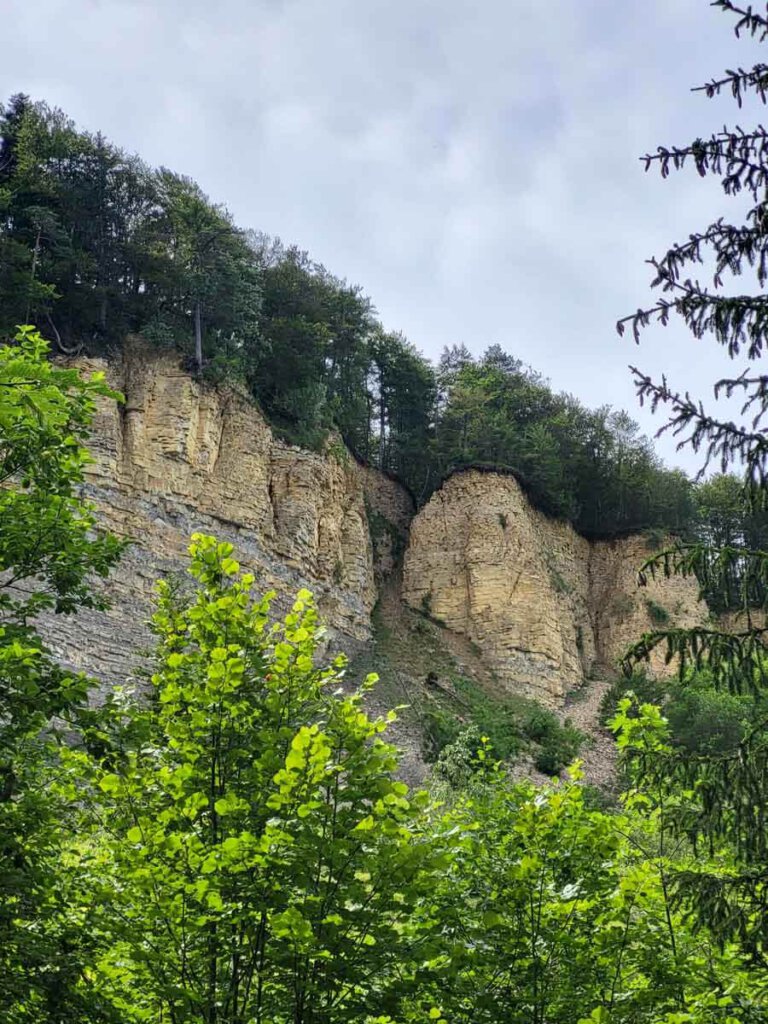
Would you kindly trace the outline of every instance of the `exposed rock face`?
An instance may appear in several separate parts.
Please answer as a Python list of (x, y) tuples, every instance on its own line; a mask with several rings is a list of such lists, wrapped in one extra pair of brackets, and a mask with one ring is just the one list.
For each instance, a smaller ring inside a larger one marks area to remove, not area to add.
[[(705, 621), (707, 609), (698, 599), (695, 581), (683, 579), (650, 579), (646, 587), (638, 587), (637, 570), (649, 553), (642, 538), (592, 543), (577, 534), (569, 524), (553, 520), (533, 508), (512, 476), (468, 470), (449, 479), (413, 521), (405, 560), (403, 599), (478, 644), (488, 665), (510, 689), (554, 705), (596, 670), (612, 666), (626, 648), (654, 625), (653, 616), (669, 615), (669, 621), (684, 626)], [(658, 671), (664, 667), (660, 654), (653, 667)]]
[(252, 402), (232, 389), (203, 387), (171, 357), (151, 353), (136, 344), (127, 346), (120, 362), (78, 361), (83, 371), (106, 369), (110, 383), (125, 395), (125, 404), (103, 400), (94, 423), (86, 494), (96, 505), (105, 527), (133, 542), (104, 588), (112, 604), (108, 612), (82, 611), (75, 616), (46, 616), (43, 626), (50, 645), (64, 663), (97, 676), (108, 685), (129, 679), (152, 641), (148, 627), (154, 584), (158, 577), (183, 574), (190, 535), (199, 530), (233, 542), (243, 567), (255, 574), (260, 591), (276, 590), (276, 613), (283, 610), (301, 586), (312, 589), (334, 647), (353, 653), (371, 637), (371, 612), (381, 588), (405, 554), (403, 598), (478, 645), (482, 661), (510, 689), (555, 705), (596, 670), (612, 666), (627, 646), (653, 625), (653, 611), (686, 626), (707, 618), (692, 580), (651, 580), (639, 590), (635, 571), (648, 555), (643, 538), (591, 544), (565, 523), (553, 520), (532, 508), (512, 476), (470, 471), (452, 477), (415, 518), (412, 499), (399, 484), (342, 456), (309, 452), (278, 441)]
[(377, 597), (376, 574), (385, 574), (391, 559), (385, 544), (373, 547), (368, 519), (369, 513), (386, 525), (386, 536), (406, 536), (412, 512), (412, 500), (398, 484), (352, 461), (302, 450), (276, 440), (262, 416), (246, 398), (228, 389), (204, 388), (179, 368), (174, 358), (148, 354), (136, 345), (127, 348), (121, 362), (80, 361), (83, 370), (107, 369), (109, 383), (125, 394), (125, 405), (104, 400), (95, 419), (91, 448), (95, 461), (88, 471), (87, 496), (96, 503), (105, 526), (133, 542), (105, 587), (113, 606), (106, 614), (83, 610), (76, 617), (47, 616), (44, 629), (52, 647), (66, 664), (92, 672), (108, 683), (124, 681), (133, 671), (138, 653), (152, 642), (148, 627), (155, 579), (183, 571), (190, 534), (199, 530), (233, 542), (243, 567), (255, 573), (260, 590), (276, 590), (278, 610), (304, 585), (313, 590), (335, 646), (351, 652), (370, 637), (370, 613)]

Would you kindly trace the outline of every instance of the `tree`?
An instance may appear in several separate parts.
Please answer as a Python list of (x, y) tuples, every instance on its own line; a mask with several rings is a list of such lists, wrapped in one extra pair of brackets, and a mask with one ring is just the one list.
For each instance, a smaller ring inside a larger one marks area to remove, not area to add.
[[(457, 828), (454, 855), (425, 912), (440, 921), (440, 949), (420, 970), (420, 985), (409, 1007), (414, 1021), (428, 1020), (427, 1007), (434, 1003), (453, 1024), (714, 1024), (759, 1021), (761, 985), (750, 977), (748, 962), (735, 946), (720, 947), (710, 934), (696, 928), (675, 901), (666, 880), (674, 851), (659, 823), (674, 807), (660, 806), (644, 794), (633, 792), (624, 805), (607, 812), (590, 808), (577, 765), (566, 778), (548, 785), (512, 784), (490, 759), (491, 751), (481, 738), (471, 780), (446, 818)], [(640, 744), (637, 732), (627, 740)]]
[(101, 979), (126, 1020), (187, 1022), (324, 1024), (365, 1019), (366, 1014), (396, 1009), (402, 994), (391, 981), (430, 930), (411, 921), (415, 906), (427, 897), (449, 859), (439, 834), (429, 832), (424, 793), (408, 794), (408, 787), (395, 779), (396, 750), (381, 738), (386, 720), (369, 720), (360, 703), (375, 677), (349, 697), (339, 693), (345, 659), (315, 669), (319, 629), (310, 593), (302, 591), (282, 624), (269, 625), (270, 596), (252, 600), (253, 576), (241, 575), (230, 545), (196, 534), (189, 551), (196, 592), (185, 598), (163, 583), (154, 625), (158, 635), (151, 700), (117, 703), (116, 724), (122, 751), (97, 767), (96, 803), (101, 822), (93, 841), (109, 850), (111, 904), (105, 908), (115, 939), (101, 966)]
[[(768, 832), (764, 810), (768, 796), (768, 747), (764, 725), (768, 683), (767, 630), (748, 606), (756, 594), (764, 611), (767, 607), (768, 552), (745, 547), (741, 537), (715, 532), (701, 543), (681, 544), (649, 561), (642, 572), (695, 574), (705, 592), (719, 594), (722, 608), (745, 613), (741, 627), (733, 634), (709, 625), (691, 630), (659, 630), (645, 636), (626, 659), (628, 669), (663, 644), (669, 659), (678, 658), (683, 681), (690, 665), (708, 670), (717, 689), (753, 696), (758, 713), (735, 753), (691, 758), (682, 750), (663, 750), (644, 766), (650, 776), (662, 770), (678, 782), (681, 803), (671, 825), (711, 850), (722, 850), (726, 868), (706, 863), (679, 876), (682, 889), (696, 903), (699, 913), (724, 937), (738, 937), (760, 964), (765, 964), (767, 923), (765, 871), (768, 864)], [(744, 359), (744, 368), (714, 386), (714, 399), (736, 395), (743, 399), (741, 419), (736, 422), (708, 411), (702, 402), (634, 369), (639, 399), (669, 413), (663, 429), (679, 437), (679, 446), (703, 452), (706, 466), (715, 460), (725, 472), (731, 465), (744, 471), (744, 498), (755, 509), (767, 508), (768, 435), (763, 423), (768, 404), (768, 378), (753, 366), (761, 357), (768, 338), (767, 299), (763, 291), (768, 275), (768, 132), (761, 127), (725, 129), (681, 147), (663, 147), (645, 157), (646, 169), (657, 166), (665, 178), (671, 171), (693, 167), (699, 175), (719, 178), (726, 196), (750, 199), (751, 208), (740, 224), (720, 218), (651, 262), (656, 274), (652, 284), (662, 292), (655, 304), (619, 321), (619, 332), (630, 324), (636, 340), (652, 320), (665, 324), (678, 317), (697, 338), (711, 337), (733, 360)], [(768, 67), (762, 63), (729, 71), (699, 87), (708, 98), (730, 92), (740, 109), (750, 98), (764, 104), (768, 98)], [(736, 18), (736, 35), (747, 35), (764, 45), (768, 40), (768, 17), (729, 0), (716, 0), (712, 6)], [(712, 267), (711, 285), (687, 275), (696, 264)], [(737, 279), (752, 276), (758, 291), (736, 290)], [(731, 586), (737, 574), (740, 586)]]
[(212, 204), (194, 181), (161, 168), (155, 177), (160, 211), (152, 226), (149, 243), (160, 255), (156, 270), (163, 294), (155, 315), (176, 336), (185, 324), (193, 333), (194, 366), (199, 374), (203, 371), (204, 335), (210, 336), (212, 353), (221, 349), (235, 357), (255, 345), (260, 294), (256, 263), (247, 241), (234, 225), (227, 211)]
[(73, 812), (73, 800), (52, 784), (58, 774), (57, 740), (87, 726), (90, 680), (60, 668), (32, 623), (42, 609), (71, 614), (79, 607), (104, 604), (91, 588), (91, 577), (107, 575), (122, 549), (116, 539), (97, 530), (93, 511), (78, 492), (89, 457), (83, 446), (98, 397), (118, 397), (108, 389), (101, 374), (84, 381), (76, 370), (58, 368), (46, 360), (48, 345), (29, 327), (20, 330), (15, 344), (0, 347), (0, 707), (0, 970), (0, 999), (9, 1022), (60, 1022), (101, 1020), (95, 1004), (88, 1002), (84, 972), (89, 935), (82, 922), (68, 919), (67, 893), (73, 874), (60, 862), (62, 837)]

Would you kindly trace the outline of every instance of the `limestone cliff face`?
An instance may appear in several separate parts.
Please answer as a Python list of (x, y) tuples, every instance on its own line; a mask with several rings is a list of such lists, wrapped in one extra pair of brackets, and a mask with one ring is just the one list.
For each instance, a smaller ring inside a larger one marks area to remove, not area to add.
[[(468, 470), (449, 479), (413, 521), (404, 569), (403, 597), (412, 607), (424, 611), (477, 644), (487, 664), (510, 689), (554, 705), (595, 671), (613, 666), (627, 646), (653, 626), (653, 615), (667, 615), (674, 624), (690, 625), (704, 621), (708, 610), (697, 598), (697, 585), (689, 579), (649, 580), (645, 588), (638, 587), (637, 569), (649, 555), (643, 538), (591, 543), (576, 533), (570, 525), (549, 518), (533, 508), (512, 476)], [(653, 668), (663, 670), (663, 660), (660, 655)]]
[(84, 611), (73, 617), (49, 616), (44, 626), (52, 646), (65, 663), (98, 674), (106, 683), (124, 680), (133, 671), (138, 653), (152, 641), (147, 628), (155, 579), (183, 571), (190, 534), (199, 530), (233, 542), (243, 567), (255, 573), (260, 590), (275, 589), (281, 609), (303, 585), (314, 591), (322, 615), (336, 646), (351, 652), (370, 637), (370, 613), (377, 597), (376, 576), (385, 574), (391, 561), (386, 545), (372, 543), (369, 515), (385, 523), (387, 536), (406, 536), (413, 502), (399, 485), (349, 459), (308, 452), (279, 441), (250, 401), (230, 389), (203, 388), (169, 356), (148, 355), (139, 345), (128, 346), (120, 362), (79, 361), (83, 371), (105, 369), (110, 383), (125, 395), (125, 404), (103, 401), (94, 424), (91, 447), (95, 462), (88, 471), (87, 496), (96, 503), (103, 524), (133, 543), (105, 587), (112, 606), (106, 613)]
[(75, 616), (47, 616), (43, 626), (51, 647), (65, 664), (95, 674), (108, 685), (130, 679), (152, 639), (148, 628), (154, 584), (159, 577), (183, 576), (189, 537), (198, 530), (233, 542), (243, 567), (256, 575), (258, 589), (277, 591), (276, 612), (283, 610), (301, 586), (313, 590), (333, 647), (353, 653), (371, 638), (371, 612), (383, 585), (404, 559), (403, 599), (478, 645), (483, 662), (511, 689), (554, 705), (596, 670), (612, 666), (625, 648), (649, 628), (660, 607), (676, 624), (691, 625), (707, 617), (691, 580), (652, 581), (639, 590), (635, 573), (648, 554), (643, 538), (591, 544), (568, 526), (533, 509), (513, 477), (471, 470), (451, 477), (414, 519), (413, 501), (399, 484), (356, 462), (337, 444), (321, 455), (278, 441), (252, 402), (232, 389), (204, 387), (180, 368), (176, 359), (130, 344), (117, 362), (78, 361), (83, 372), (102, 368), (126, 402), (102, 401), (94, 425), (86, 490), (105, 526), (133, 543), (104, 587), (112, 607), (106, 612), (83, 610)]

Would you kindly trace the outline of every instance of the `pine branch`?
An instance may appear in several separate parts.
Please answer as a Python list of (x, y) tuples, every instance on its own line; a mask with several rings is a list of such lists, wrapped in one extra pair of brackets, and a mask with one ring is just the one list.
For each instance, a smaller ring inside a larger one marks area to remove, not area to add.
[(658, 283), (679, 282), (683, 268), (690, 263), (704, 264), (703, 252), (711, 250), (715, 258), (714, 287), (722, 287), (723, 275), (727, 271), (736, 276), (743, 274), (743, 262), (756, 269), (758, 282), (762, 287), (768, 279), (768, 239), (765, 228), (768, 211), (765, 202), (760, 202), (747, 216), (748, 225), (738, 226), (724, 223), (722, 218), (709, 226), (705, 232), (691, 234), (687, 242), (673, 245), (661, 259), (649, 261), (656, 270)]
[(707, 140), (697, 139), (687, 146), (670, 148), (659, 145), (656, 154), (646, 154), (642, 159), (646, 172), (657, 162), (663, 179), (668, 177), (672, 169), (679, 170), (684, 168), (691, 160), (701, 178), (711, 174), (720, 175), (725, 193), (733, 196), (745, 188), (753, 194), (755, 201), (761, 199), (768, 184), (768, 133), (762, 125), (758, 125), (752, 132), (746, 132), (737, 125), (730, 131), (726, 126)]
[(623, 336), (627, 324), (631, 324), (634, 341), (639, 344), (640, 330), (648, 326), (653, 318), (663, 326), (667, 325), (672, 313), (679, 315), (696, 338), (701, 338), (707, 333), (712, 333), (719, 344), (725, 347), (729, 357), (734, 358), (746, 346), (747, 359), (753, 360), (760, 357), (768, 339), (768, 296), (735, 295), (731, 296), (714, 295), (695, 281), (688, 279), (683, 282), (673, 281), (656, 260), (649, 260), (658, 273), (651, 285), (661, 286), (664, 291), (675, 291), (683, 293), (674, 299), (661, 299), (653, 306), (642, 309), (617, 321), (616, 327), (618, 335)]
[(705, 598), (717, 600), (719, 610), (745, 611), (751, 629), (751, 615), (755, 609), (768, 607), (768, 552), (734, 545), (716, 547), (703, 543), (690, 544), (680, 543), (673, 548), (665, 550), (649, 558), (639, 570), (639, 578), (642, 583), (650, 576), (655, 577), (661, 573), (667, 578), (674, 576), (695, 577)]
[(754, 91), (764, 105), (768, 100), (768, 65), (758, 64), (749, 70), (741, 68), (733, 70), (727, 69), (724, 77), (719, 79), (713, 79), (703, 85), (693, 88), (692, 92), (705, 92), (708, 98), (712, 98), (727, 89), (735, 100), (741, 109), (745, 94)]
[(635, 644), (620, 662), (623, 673), (629, 677), (642, 665), (650, 662), (651, 656), (656, 650), (663, 647), (665, 664), (676, 662), (679, 678), (684, 681), (691, 669), (698, 672), (706, 668), (711, 669), (716, 686), (733, 694), (765, 694), (768, 690), (768, 627), (754, 628), (738, 633), (728, 633), (704, 627), (685, 628), (648, 632)]
[(656, 432), (658, 437), (669, 431), (677, 437), (690, 428), (690, 433), (677, 442), (677, 451), (689, 447), (695, 452), (705, 450), (705, 462), (698, 475), (703, 475), (716, 458), (723, 473), (733, 464), (743, 464), (746, 476), (753, 486), (765, 486), (768, 461), (768, 437), (765, 433), (748, 430), (730, 421), (717, 420), (706, 412), (701, 401), (694, 400), (688, 392), (682, 395), (669, 389), (664, 376), (660, 385), (635, 367), (630, 367), (635, 378), (636, 388), (641, 406), (649, 400), (652, 413), (662, 404), (670, 406), (672, 411), (668, 421)]
[(756, 429), (768, 410), (768, 376), (761, 375), (756, 377), (749, 377), (746, 368), (737, 378), (724, 378), (716, 382), (714, 386), (714, 393), (716, 401), (723, 392), (729, 400), (737, 390), (742, 389), (745, 393), (745, 400), (741, 407), (741, 415), (746, 416), (756, 404), (759, 410), (754, 413), (751, 423), (752, 431)]
[(712, 0), (711, 6), (719, 9), (727, 13), (735, 14), (739, 19), (734, 29), (735, 34), (738, 38), (744, 31), (760, 42), (765, 41), (768, 37), (768, 17), (754, 13), (752, 6), (742, 7), (730, 0)]

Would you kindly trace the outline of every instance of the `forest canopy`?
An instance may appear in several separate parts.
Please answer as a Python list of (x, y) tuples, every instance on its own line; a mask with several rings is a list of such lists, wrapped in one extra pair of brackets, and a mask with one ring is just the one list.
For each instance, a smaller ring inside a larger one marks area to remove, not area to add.
[(363, 289), (338, 278), (298, 248), (236, 226), (226, 208), (211, 201), (193, 180), (163, 168), (155, 169), (96, 134), (82, 131), (60, 110), (18, 94), (0, 108), (0, 339), (10, 339), (21, 323), (34, 323), (64, 352), (108, 353), (136, 333), (153, 345), (178, 349), (190, 366), (213, 380), (235, 379), (246, 385), (277, 431), (293, 443), (318, 448), (335, 429), (358, 458), (396, 475), (422, 504), (449, 474), (471, 465), (514, 473), (539, 508), (570, 521), (586, 536), (608, 537), (643, 529), (686, 531), (695, 518), (695, 489), (683, 473), (665, 468), (635, 422), (625, 413), (606, 406), (590, 411), (571, 395), (556, 393), (541, 375), (495, 344), (477, 359), (462, 345), (447, 346), (435, 367), (402, 334), (384, 329)]

